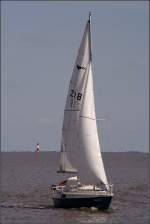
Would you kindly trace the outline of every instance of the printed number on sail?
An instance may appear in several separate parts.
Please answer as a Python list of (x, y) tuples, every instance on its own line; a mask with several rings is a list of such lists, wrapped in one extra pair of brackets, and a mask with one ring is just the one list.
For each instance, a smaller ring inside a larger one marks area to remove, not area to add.
[(82, 96), (82, 93), (78, 93), (77, 95), (77, 92), (72, 89), (71, 88), (71, 92), (70, 97), (71, 97), (75, 98), (76, 96), (77, 100), (81, 100)]

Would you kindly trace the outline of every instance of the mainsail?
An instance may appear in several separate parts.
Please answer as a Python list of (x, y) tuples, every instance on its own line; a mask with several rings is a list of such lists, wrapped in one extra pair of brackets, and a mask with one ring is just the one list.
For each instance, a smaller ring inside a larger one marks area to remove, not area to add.
[(64, 112), (64, 116), (62, 132), (62, 136), (60, 156), (60, 172), (78, 172), (79, 176), (82, 175), (80, 168), (81, 161), (78, 160), (82, 160), (87, 171), (87, 175), (96, 177), (97, 181), (102, 181), (107, 186), (107, 180), (104, 168), (100, 150), (100, 146), (98, 136), (96, 120), (93, 87), (92, 61), (91, 48), (90, 17), (87, 22), (81, 43), (79, 48), (70, 83)]

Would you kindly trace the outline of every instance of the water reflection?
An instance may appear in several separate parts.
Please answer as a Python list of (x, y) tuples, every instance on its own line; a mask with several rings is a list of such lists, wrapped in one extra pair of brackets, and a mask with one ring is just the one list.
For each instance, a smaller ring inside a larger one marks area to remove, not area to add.
[(98, 210), (97, 208), (91, 207), (93, 208), (86, 208), (74, 209), (64, 210), (66, 209), (61, 209), (61, 218), (64, 220), (61, 220), (65, 223), (68, 223), (68, 219), (70, 224), (75, 224), (73, 223), (79, 224), (81, 223), (92, 224), (107, 223), (109, 214), (114, 212), (112, 208), (111, 208), (108, 210)]

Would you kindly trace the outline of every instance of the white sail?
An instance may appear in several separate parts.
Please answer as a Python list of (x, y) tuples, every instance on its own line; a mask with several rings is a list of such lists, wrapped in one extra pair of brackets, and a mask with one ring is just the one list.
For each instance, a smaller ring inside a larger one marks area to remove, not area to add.
[(107, 180), (102, 160), (101, 155), (96, 123), (95, 110), (94, 98), (93, 89), (93, 78), (91, 60), (91, 47), (90, 24), (90, 20), (88, 20), (81, 43), (78, 53), (70, 82), (64, 113), (64, 116), (62, 132), (61, 152), (60, 165), (60, 171), (65, 172), (74, 172), (78, 170), (79, 175), (82, 179), (82, 172), (80, 169), (81, 162), (83, 162), (85, 169), (86, 167), (88, 177), (94, 176), (97, 181), (102, 181), (107, 186)]
[[(62, 132), (61, 150), (60, 155), (60, 171), (65, 172), (71, 172), (77, 169), (73, 168), (73, 167), (69, 161), (71, 156), (73, 159), (71, 160), (74, 160), (74, 153), (77, 152), (77, 146), (78, 134), (77, 129), (78, 131), (78, 126), (79, 116), (82, 104), (83, 97), (83, 93), (84, 91), (88, 73), (90, 57), (89, 52), (90, 47), (89, 44), (90, 43), (89, 38), (89, 20), (86, 25), (82, 40), (79, 48), (75, 64), (70, 82), (69, 87), (66, 103), (64, 112), (64, 116)], [(68, 156), (69, 160), (67, 158)]]
[(80, 150), (84, 156), (84, 165), (90, 175), (88, 176), (94, 175), (97, 179), (101, 181), (107, 186), (108, 183), (107, 180), (104, 168), (100, 150), (99, 138), (98, 137), (97, 127), (95, 111), (95, 107), (93, 89), (93, 80), (92, 67), (90, 63), (88, 78), (85, 90), (84, 97), (82, 105), (82, 108), (80, 112), (79, 130), (80, 132)]
[(67, 154), (65, 148), (63, 137), (62, 136), (61, 149), (60, 154), (59, 169), (61, 169), (57, 172), (66, 172), (70, 173), (68, 172), (72, 173), (77, 172), (77, 169), (73, 167), (67, 157)]

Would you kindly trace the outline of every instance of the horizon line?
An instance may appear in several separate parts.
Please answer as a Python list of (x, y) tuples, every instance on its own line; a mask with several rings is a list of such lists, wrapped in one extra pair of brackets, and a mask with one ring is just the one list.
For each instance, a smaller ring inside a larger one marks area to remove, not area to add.
[[(3, 153), (7, 152), (6, 153), (12, 152), (19, 153), (23, 153), (27, 152), (32, 153), (37, 153), (50, 152), (54, 152), (58, 153), (61, 151), (51, 150), (42, 150), (38, 152), (37, 151), (33, 151), (29, 150), (31, 151), (27, 150), (20, 151), (14, 150), (8, 150), (4, 151), (6, 150), (1, 150), (0, 152), (2, 153), (5, 152)], [(125, 150), (123, 151), (101, 151), (101, 153), (150, 153), (150, 151), (145, 151), (131, 150), (127, 150), (129, 151)]]

